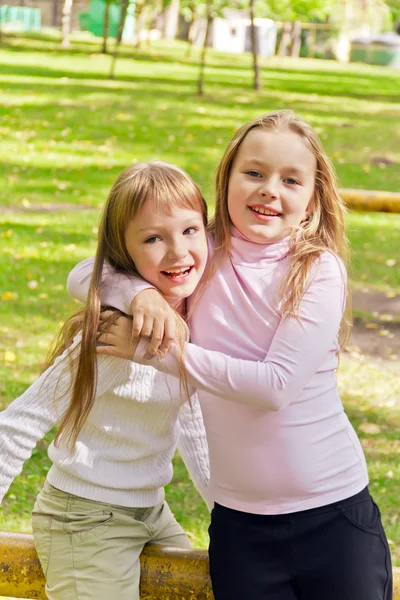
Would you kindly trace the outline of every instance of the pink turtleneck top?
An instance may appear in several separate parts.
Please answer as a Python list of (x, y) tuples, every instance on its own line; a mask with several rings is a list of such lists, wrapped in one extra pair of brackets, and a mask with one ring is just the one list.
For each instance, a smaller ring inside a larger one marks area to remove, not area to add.
[[(206, 428), (210, 459), (210, 495), (215, 502), (237, 510), (259, 514), (284, 514), (326, 505), (354, 495), (367, 485), (368, 477), (364, 455), (359, 440), (344, 411), (337, 387), (336, 377), (338, 344), (337, 339), (344, 306), (346, 275), (342, 263), (330, 252), (323, 253), (312, 269), (300, 307), (298, 318), (281, 318), (279, 285), (290, 264), (288, 240), (262, 245), (250, 242), (233, 229), (230, 257), (212, 278), (194, 309), (191, 320), (191, 343), (186, 344), (185, 359), (189, 383), (197, 387)], [(128, 313), (132, 296), (150, 285), (142, 280), (133, 280), (106, 270), (103, 301)], [(68, 282), (69, 293), (80, 299), (85, 298), (93, 262), (85, 261), (73, 269)], [(135, 361), (151, 365), (166, 373), (178, 376), (177, 349), (173, 346), (166, 358), (147, 361), (135, 355)]]

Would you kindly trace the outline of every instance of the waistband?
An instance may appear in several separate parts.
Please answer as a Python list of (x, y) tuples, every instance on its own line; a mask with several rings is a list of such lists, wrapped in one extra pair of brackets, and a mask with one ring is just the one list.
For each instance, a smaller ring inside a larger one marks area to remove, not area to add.
[(231, 511), (237, 514), (247, 515), (252, 518), (275, 521), (285, 521), (288, 517), (299, 518), (304, 518), (313, 516), (338, 510), (338, 509), (360, 503), (370, 500), (371, 498), (368, 486), (367, 486), (356, 494), (347, 498), (337, 501), (333, 503), (297, 512), (282, 514), (275, 514), (271, 515), (267, 514), (263, 514), (247, 513), (226, 507), (215, 502), (215, 506), (220, 508), (225, 511)]

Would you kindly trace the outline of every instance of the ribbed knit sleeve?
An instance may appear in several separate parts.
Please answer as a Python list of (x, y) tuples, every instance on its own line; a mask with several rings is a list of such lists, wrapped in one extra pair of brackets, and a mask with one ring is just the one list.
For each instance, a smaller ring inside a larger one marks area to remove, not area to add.
[[(153, 286), (144, 280), (138, 277), (129, 277), (126, 275), (118, 273), (109, 265), (105, 263), (103, 270), (101, 292), (101, 298), (102, 304), (114, 307), (129, 315), (130, 313), (130, 304), (135, 296), (141, 291), (145, 289), (153, 288)], [(88, 292), (94, 264), (94, 258), (89, 258), (78, 263), (70, 273), (67, 280), (67, 291), (73, 297), (82, 302), (86, 302)]]
[[(208, 393), (231, 401), (249, 405), (271, 411), (278, 411), (284, 408), (298, 396), (329, 355), (338, 349), (337, 339), (343, 313), (346, 283), (346, 278), (343, 266), (332, 254), (324, 253), (318, 262), (311, 277), (300, 305), (298, 318), (294, 317), (282, 318), (264, 361), (254, 361), (238, 359), (217, 351), (208, 350), (190, 343), (186, 344), (185, 353), (185, 361), (188, 382), (195, 387)], [(165, 373), (179, 376), (177, 356), (178, 352), (174, 344), (165, 359), (145, 360), (141, 358), (145, 344), (140, 344), (134, 358), (135, 362), (150, 365)]]
[(193, 482), (209, 508), (211, 510), (214, 504), (208, 489), (210, 475), (208, 447), (203, 418), (200, 405), (197, 394), (194, 394), (191, 398), (191, 403), (186, 402), (181, 408), (179, 420), (180, 430), (180, 434), (178, 442), (178, 448), (184, 462)]
[[(8, 408), (0, 413), (0, 503), (14, 478), (21, 472), (23, 464), (30, 456), (37, 442), (62, 419), (70, 402), (71, 394), (72, 375), (69, 366), (68, 352), (71, 351), (72, 365), (76, 364), (76, 359), (79, 349), (80, 336), (77, 336), (69, 350), (56, 359), (55, 363), (38, 378), (22, 395), (11, 403)], [(127, 377), (130, 367), (129, 362), (118, 358), (100, 357), (97, 359), (98, 369), (98, 376), (96, 392), (97, 397), (121, 382)]]

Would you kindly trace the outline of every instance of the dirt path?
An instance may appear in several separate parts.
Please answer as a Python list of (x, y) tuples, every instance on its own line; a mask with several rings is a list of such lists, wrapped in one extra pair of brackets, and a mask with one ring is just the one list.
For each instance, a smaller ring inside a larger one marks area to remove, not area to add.
[(355, 319), (349, 345), (364, 354), (377, 357), (389, 361), (393, 361), (400, 360), (400, 295), (389, 299), (384, 293), (375, 291), (355, 291), (352, 298), (353, 309), (359, 309), (370, 313), (374, 316), (369, 322), (365, 323), (359, 319)]

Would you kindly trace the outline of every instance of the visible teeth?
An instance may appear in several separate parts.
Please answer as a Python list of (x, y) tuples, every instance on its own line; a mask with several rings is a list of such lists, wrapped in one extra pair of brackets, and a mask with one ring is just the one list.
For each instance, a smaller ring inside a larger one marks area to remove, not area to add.
[(254, 211), (265, 215), (274, 216), (278, 216), (278, 213), (272, 212), (260, 207), (251, 207)]
[(175, 269), (167, 270), (166, 272), (170, 274), (173, 274), (182, 273), (187, 271), (191, 268), (189, 267), (185, 267), (180, 269)]

